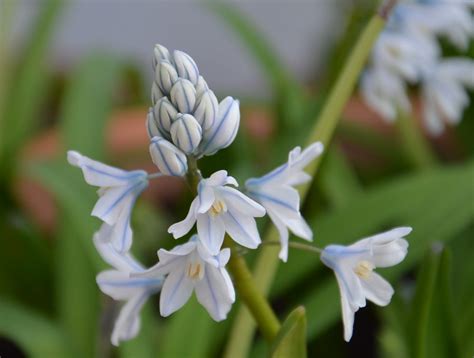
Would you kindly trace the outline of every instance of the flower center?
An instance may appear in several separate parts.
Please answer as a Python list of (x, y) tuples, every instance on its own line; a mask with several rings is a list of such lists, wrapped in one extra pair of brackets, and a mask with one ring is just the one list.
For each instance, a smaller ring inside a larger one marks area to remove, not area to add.
[(371, 262), (365, 260), (361, 261), (360, 261), (354, 269), (354, 271), (360, 278), (367, 279), (370, 275), (375, 267)]
[(203, 278), (204, 274), (204, 268), (201, 262), (197, 261), (192, 261), (188, 263), (188, 264), (186, 272), (188, 278), (192, 280), (199, 280)]
[(220, 200), (215, 200), (208, 212), (213, 217), (214, 217), (222, 213), (227, 211), (227, 207), (224, 201)]

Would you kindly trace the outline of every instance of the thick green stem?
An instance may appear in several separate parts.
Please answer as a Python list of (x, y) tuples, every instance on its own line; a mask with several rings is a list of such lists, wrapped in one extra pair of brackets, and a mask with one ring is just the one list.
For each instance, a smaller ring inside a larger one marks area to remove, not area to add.
[[(231, 257), (227, 266), (233, 277), (233, 281), (239, 297), (251, 313), (257, 324), (259, 329), (266, 340), (270, 343), (277, 335), (280, 329), (280, 323), (268, 302), (253, 280), (252, 274), (247, 265), (243, 257), (238, 253), (233, 250)], [(232, 243), (228, 243), (228, 245), (232, 245)]]
[(436, 165), (436, 160), (429, 143), (423, 134), (414, 117), (408, 113), (399, 111), (397, 122), (401, 144), (401, 145), (406, 157), (415, 168), (420, 169), (429, 169)]
[[(383, 28), (388, 12), (395, 2), (391, 1), (380, 12), (371, 19), (359, 38), (341, 73), (332, 89), (327, 101), (308, 139), (309, 144), (319, 140), (327, 147), (331, 140), (340, 118), (345, 105), (352, 93), (361, 71), (366, 61), (374, 43), (378, 35)], [(229, 342), (225, 352), (225, 356), (235, 358), (248, 356), (248, 354), (254, 333), (255, 326), (249, 313), (243, 306), (239, 311), (232, 329)], [(254, 280), (261, 293), (268, 294), (279, 263), (278, 255), (279, 247), (264, 246), (261, 251), (257, 260), (254, 272)], [(306, 169), (311, 176), (315, 174), (321, 162), (320, 156)], [(265, 236), (265, 240), (278, 240), (279, 236), (277, 230), (272, 226)], [(300, 188), (301, 200), (303, 202), (310, 187), (311, 183)]]

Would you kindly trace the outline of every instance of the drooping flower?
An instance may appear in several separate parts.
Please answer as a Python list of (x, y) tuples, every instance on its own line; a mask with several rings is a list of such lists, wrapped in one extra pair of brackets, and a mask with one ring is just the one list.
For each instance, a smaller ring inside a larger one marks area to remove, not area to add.
[(144, 272), (144, 268), (128, 253), (122, 254), (118, 253), (112, 245), (101, 237), (105, 233), (101, 230), (94, 236), (94, 243), (99, 253), (104, 260), (115, 269), (100, 272), (97, 276), (96, 280), (101, 291), (117, 301), (126, 301), (117, 317), (111, 337), (111, 343), (118, 347), (120, 342), (134, 338), (138, 333), (140, 329), (140, 313), (141, 309), (151, 295), (158, 292), (161, 288), (163, 284), (164, 278), (159, 276), (151, 278), (131, 277), (132, 274)]
[(189, 232), (196, 221), (199, 240), (213, 256), (218, 254), (224, 240), (225, 232), (235, 241), (243, 246), (254, 249), (260, 244), (261, 240), (254, 217), (261, 217), (265, 215), (265, 210), (262, 206), (235, 189), (226, 185), (238, 186), (237, 181), (224, 170), (213, 173), (208, 179), (202, 179), (198, 186), (198, 194), (191, 204), (187, 217), (182, 221), (172, 225), (168, 230), (175, 238), (180, 238)]
[(325, 248), (321, 255), (321, 259), (324, 264), (334, 270), (340, 291), (344, 329), (344, 340), (349, 341), (352, 335), (355, 312), (361, 307), (365, 307), (367, 299), (381, 306), (386, 306), (390, 301), (394, 291), (391, 285), (378, 274), (372, 271), (378, 267), (388, 267), (393, 266), (403, 261), (407, 253), (408, 242), (403, 238), (413, 230), (409, 227), (400, 227), (358, 241), (350, 246), (330, 245)]
[(93, 160), (75, 151), (68, 151), (67, 157), (70, 164), (81, 169), (85, 180), (88, 184), (99, 187), (98, 193), (99, 199), (93, 209), (91, 214), (97, 217), (103, 221), (104, 231), (108, 235), (100, 235), (104, 240), (110, 241), (116, 250), (122, 253), (128, 251), (132, 243), (132, 230), (130, 225), (131, 213), (136, 200), (138, 196), (148, 185), (147, 173), (142, 170), (127, 171), (113, 167), (104, 164)]
[(226, 248), (222, 250), (216, 255), (211, 255), (194, 234), (189, 242), (175, 247), (170, 251), (162, 249), (158, 251), (159, 263), (144, 272), (132, 274), (138, 278), (152, 279), (167, 275), (164, 282), (160, 298), (160, 314), (165, 317), (180, 309), (188, 300), (194, 291), (199, 302), (208, 312), (215, 321), (220, 321), (225, 319), (235, 299), (235, 291), (229, 275), (225, 268), (230, 256), (230, 249)]
[(423, 83), (422, 90), (423, 98), (424, 118), (427, 128), (432, 134), (437, 135), (441, 133), (444, 127), (444, 122), (451, 124), (457, 124), (461, 120), (463, 111), (469, 105), (469, 97), (464, 88), (469, 88), (474, 89), (474, 61), (469, 59), (457, 58), (451, 58), (441, 61), (433, 66)]
[(289, 153), (288, 162), (265, 175), (259, 178), (252, 178), (247, 180), (245, 184), (249, 196), (258, 202), (265, 208), (268, 215), (278, 230), (280, 235), (281, 247), (279, 257), (286, 263), (288, 254), (288, 244), (289, 230), (296, 235), (306, 240), (311, 241), (313, 236), (312, 231), (300, 213), (300, 197), (298, 191), (293, 187), (308, 181), (312, 178), (302, 170), (312, 161), (323, 152), (323, 143), (317, 142), (309, 146), (303, 152), (299, 146), (295, 148)]

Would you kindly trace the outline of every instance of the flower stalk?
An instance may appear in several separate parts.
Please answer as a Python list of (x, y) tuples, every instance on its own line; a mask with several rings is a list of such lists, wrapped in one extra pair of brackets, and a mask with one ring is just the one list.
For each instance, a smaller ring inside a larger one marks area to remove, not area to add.
[(428, 169), (436, 165), (436, 159), (434, 156), (429, 143), (412, 115), (403, 111), (399, 111), (397, 120), (396, 122), (398, 126), (399, 136), (404, 153), (412, 166), (418, 169)]

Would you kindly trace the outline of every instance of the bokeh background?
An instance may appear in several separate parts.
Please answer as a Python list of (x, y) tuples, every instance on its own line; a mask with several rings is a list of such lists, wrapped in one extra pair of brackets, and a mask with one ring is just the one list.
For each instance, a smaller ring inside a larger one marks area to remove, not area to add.
[[(145, 307), (140, 336), (117, 349), (110, 346), (109, 336), (119, 306), (98, 291), (94, 276), (105, 267), (92, 246), (91, 236), (100, 223), (89, 215), (96, 193), (83, 183), (79, 171), (67, 166), (65, 152), (69, 148), (119, 167), (156, 171), (149, 157), (145, 121), (153, 72), (151, 62), (154, 43), (190, 53), (219, 99), (229, 95), (241, 99), (242, 125), (234, 145), (201, 162), (204, 175), (224, 167), (241, 182), (251, 176), (259, 176), (284, 161), (290, 148), (303, 144), (352, 46), (376, 7), (377, 1), (204, 1), (0, 0), (0, 357), (203, 357), (223, 355), (233, 317), (222, 323), (214, 323), (194, 301), (168, 319), (159, 318), (156, 298)], [(425, 135), (438, 161), (433, 167), (422, 167), (413, 163), (396, 126), (385, 123), (362, 102), (356, 90), (344, 111), (343, 118), (303, 210), (315, 232), (315, 244), (346, 243), (392, 226), (413, 225), (408, 259), (401, 265), (382, 272), (397, 288), (392, 304), (384, 309), (372, 305), (356, 314), (355, 335), (349, 344), (343, 343), (339, 301), (334, 278), (310, 253), (291, 251), (289, 263), (281, 266), (270, 297), (281, 318), (298, 303), (307, 306), (309, 356), (421, 357), (472, 356), (474, 349), (474, 260), (474, 176), (472, 160), (474, 152), (474, 106), (470, 104), (460, 125), (435, 138)], [(185, 185), (177, 178), (162, 178), (152, 183), (138, 203), (133, 218), (135, 255), (148, 265), (156, 262), (156, 249), (175, 245), (165, 229), (186, 213), (191, 197)], [(250, 356), (264, 356), (266, 348), (257, 334)], [(444, 53), (457, 56), (456, 50), (443, 42)], [(418, 96), (414, 87), (412, 101), (417, 108)], [(467, 55), (474, 58), (472, 42)], [(261, 221), (262, 232), (270, 224)], [(250, 264), (255, 256), (247, 254)]]

